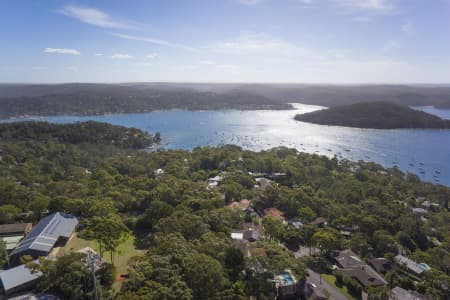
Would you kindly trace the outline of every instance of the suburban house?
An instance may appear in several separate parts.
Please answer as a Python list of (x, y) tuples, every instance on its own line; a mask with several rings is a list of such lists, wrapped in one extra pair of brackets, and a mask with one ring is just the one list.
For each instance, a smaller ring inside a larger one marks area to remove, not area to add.
[(0, 238), (4, 241), (6, 245), (6, 249), (8, 253), (14, 250), (17, 246), (20, 241), (31, 231), (32, 225), (31, 223), (19, 223), (15, 224), (6, 224), (0, 225)]
[(284, 213), (276, 208), (272, 207), (273, 208), (268, 208), (264, 209), (264, 216), (268, 217), (272, 217), (281, 221), (284, 223), (286, 222), (284, 215)]
[(311, 282), (308, 280), (304, 280), (303, 283), (303, 297), (309, 300), (325, 300), (329, 299), (327, 295), (324, 293), (323, 289), (319, 287), (315, 284)]
[(321, 217), (317, 217), (316, 219), (311, 222), (311, 224), (316, 226), (319, 227), (326, 226), (327, 224), (327, 222), (325, 218)]
[(381, 273), (385, 273), (389, 271), (392, 267), (391, 262), (385, 258), (381, 258), (373, 258), (369, 260), (369, 264), (378, 272)]
[(208, 179), (208, 187), (210, 188), (218, 186), (218, 184), (225, 178), (222, 176), (218, 175), (214, 177)]
[(256, 183), (255, 188), (261, 189), (264, 190), (268, 186), (270, 185), (272, 181), (263, 177), (259, 178), (257, 178), (255, 179)]
[[(24, 265), (19, 265), (19, 266), (0, 272), (0, 293), (8, 296), (9, 295), (32, 288), (33, 286), (42, 275), (42, 272), (36, 272), (34, 273)], [(33, 261), (37, 263), (37, 260)]]
[(10, 265), (16, 265), (20, 264), (20, 256), (29, 255), (34, 258), (37, 258), (41, 256), (46, 256), (51, 252), (54, 247), (62, 246), (67, 242), (74, 232), (78, 224), (78, 219), (71, 215), (58, 212), (47, 216), (42, 219), (19, 244), (16, 249), (13, 250), (9, 256)]
[(400, 287), (396, 287), (391, 290), (391, 292), (389, 296), (389, 300), (430, 300), (429, 298), (421, 294), (414, 291), (408, 290), (406, 290)]
[(297, 281), (295, 277), (290, 270), (287, 269), (280, 274), (275, 276), (274, 279), (276, 291), (277, 299), (293, 299), (291, 298), (297, 299), (301, 292), (301, 282)]
[(228, 204), (227, 206), (228, 208), (237, 209), (241, 210), (245, 212), (246, 211), (250, 208), (250, 201), (246, 199), (243, 199), (239, 201), (234, 201)]
[(397, 264), (398, 265), (408, 272), (412, 274), (417, 276), (421, 276), (424, 272), (430, 269), (431, 268), (427, 265), (422, 263), (418, 263), (406, 257), (401, 255), (397, 255), (394, 259)]
[(361, 259), (351, 250), (347, 248), (347, 250), (340, 251), (338, 255), (335, 259), (341, 268), (339, 271), (343, 276), (355, 278), (364, 288), (371, 286), (373, 287), (387, 285), (387, 281), (372, 268)]
[(426, 215), (427, 214), (427, 210), (424, 209), (419, 207), (420, 208), (412, 208), (412, 212), (417, 215), (422, 217)]

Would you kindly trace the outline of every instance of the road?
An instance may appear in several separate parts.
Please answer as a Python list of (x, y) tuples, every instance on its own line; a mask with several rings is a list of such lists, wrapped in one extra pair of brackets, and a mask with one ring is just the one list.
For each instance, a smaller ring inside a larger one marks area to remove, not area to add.
[(340, 291), (323, 279), (322, 278), (322, 283), (320, 283), (320, 278), (319, 274), (308, 268), (307, 269), (308, 274), (309, 272), (309, 276), (307, 278), (309, 282), (314, 283), (317, 287), (321, 287), (322, 289), (330, 294), (331, 299), (336, 300), (348, 300), (350, 299), (346, 296)]

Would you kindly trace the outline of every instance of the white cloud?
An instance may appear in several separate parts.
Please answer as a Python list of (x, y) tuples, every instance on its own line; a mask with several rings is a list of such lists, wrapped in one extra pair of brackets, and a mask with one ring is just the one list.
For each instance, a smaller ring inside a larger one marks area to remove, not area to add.
[(123, 54), (117, 53), (119, 54), (114, 54), (110, 56), (110, 58), (115, 59), (130, 59), (134, 58), (134, 57), (128, 54)]
[(409, 35), (413, 35), (414, 33), (414, 26), (412, 22), (407, 22), (402, 25), (401, 29), (405, 34)]
[(317, 58), (317, 55), (310, 51), (293, 43), (274, 37), (267, 35), (264, 33), (241, 33), (236, 39), (228, 41), (220, 41), (214, 44), (211, 48), (215, 51), (235, 54), (254, 55), (272, 56), (285, 58), (300, 57)]
[(82, 22), (92, 25), (105, 28), (118, 28), (122, 29), (127, 28), (131, 28), (132, 26), (125, 22), (116, 20), (111, 17), (106, 13), (100, 10), (93, 8), (87, 7), (83, 7), (72, 5), (66, 5), (63, 9), (59, 11), (62, 14), (76, 19)]
[(31, 70), (35, 71), (39, 71), (46, 70), (49, 68), (45, 66), (34, 66), (30, 68), (32, 69)]
[(391, 51), (399, 47), (399, 42), (396, 40), (390, 40), (384, 45), (383, 49), (384, 50), (382, 51), (386, 53)]
[(102, 53), (95, 53), (94, 55), (98, 57), (100, 56), (104, 56), (104, 54)]
[(151, 53), (151, 54), (146, 55), (146, 59), (154, 59), (158, 57), (159, 56), (155, 53)]
[(393, 10), (394, 6), (391, 0), (332, 0), (337, 6), (345, 9), (352, 10), (361, 10), (368, 11), (383, 12), (387, 12)]
[(81, 54), (78, 50), (74, 49), (60, 48), (46, 48), (42, 51), (45, 53), (53, 53), (60, 54), (75, 55), (79, 55)]
[(208, 60), (203, 60), (199, 62), (200, 64), (205, 65), (216, 65), (216, 62)]
[(260, 3), (264, 0), (238, 0), (241, 4), (248, 5), (255, 5)]
[(192, 47), (176, 43), (174, 43), (164, 40), (145, 37), (142, 37), (124, 34), (116, 33), (112, 33), (112, 35), (123, 39), (132, 40), (150, 43), (162, 46), (168, 46), (166, 47), (176, 48), (189, 51), (196, 51), (196, 49)]
[(65, 68), (67, 70), (73, 72), (77, 72), (78, 70), (78, 68), (74, 66), (69, 66)]

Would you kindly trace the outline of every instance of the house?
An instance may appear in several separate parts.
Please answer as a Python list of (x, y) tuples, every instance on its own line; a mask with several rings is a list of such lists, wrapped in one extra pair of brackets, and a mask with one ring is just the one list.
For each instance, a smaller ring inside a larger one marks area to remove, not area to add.
[(389, 296), (389, 300), (429, 300), (429, 298), (421, 294), (414, 291), (408, 290), (406, 290), (400, 287), (396, 287), (391, 290), (391, 292)]
[(12, 251), (16, 248), (18, 244), (30, 231), (32, 227), (32, 223), (20, 223), (16, 224), (6, 224), (0, 225), (0, 239), (4, 241), (6, 245), (6, 249), (8, 253)]
[(311, 222), (311, 224), (316, 226), (319, 227), (326, 226), (327, 224), (327, 222), (325, 218), (321, 217), (317, 217), (316, 219)]
[(343, 276), (353, 277), (365, 288), (370, 286), (374, 286), (372, 287), (387, 285), (387, 281), (372, 268), (361, 259), (351, 250), (347, 248), (347, 250), (340, 251), (338, 255), (335, 259), (338, 264), (341, 268), (339, 271)]
[(300, 295), (301, 291), (301, 283), (298, 282), (292, 272), (287, 268), (285, 271), (274, 277), (277, 299), (290, 299), (294, 298), (295, 299)]
[(72, 235), (78, 224), (78, 219), (71, 215), (58, 212), (47, 216), (42, 219), (19, 244), (11, 253), (9, 259), (11, 265), (18, 265), (20, 262), (20, 256), (29, 255), (34, 258), (37, 258), (41, 256), (47, 256), (54, 247), (64, 245)]
[(273, 208), (268, 208), (264, 209), (264, 216), (268, 217), (272, 217), (281, 221), (284, 223), (285, 223), (285, 220), (284, 213), (276, 208), (272, 207)]
[(6, 237), (22, 235), (23, 236), (27, 235), (31, 230), (32, 226), (32, 223), (18, 223), (16, 224), (6, 224), (0, 225), (0, 237)]
[(208, 186), (209, 188), (218, 186), (219, 183), (224, 179), (223, 176), (218, 175), (214, 177), (208, 179)]
[(417, 215), (421, 217), (425, 216), (427, 214), (427, 210), (426, 210), (422, 208), (412, 208), (412, 212)]
[(154, 171), (154, 175), (155, 177), (159, 177), (163, 175), (164, 175), (165, 171), (162, 169), (160, 168)]
[(423, 274), (426, 270), (430, 269), (428, 265), (424, 264), (418, 263), (406, 257), (401, 255), (396, 255), (398, 256), (395, 256), (394, 260), (397, 264), (398, 265), (402, 267), (407, 271), (414, 275), (418, 275), (419, 276)]
[(369, 260), (369, 263), (377, 272), (384, 273), (388, 272), (392, 267), (391, 262), (388, 260), (384, 258), (373, 258)]
[(246, 199), (243, 199), (239, 201), (234, 201), (227, 205), (228, 208), (237, 209), (239, 209), (243, 211), (247, 211), (249, 209), (250, 205), (250, 201)]
[(315, 284), (307, 280), (305, 282), (304, 280), (303, 294), (306, 299), (315, 300), (325, 300), (330, 299), (326, 295), (322, 289)]
[(304, 225), (302, 221), (296, 218), (292, 218), (287, 221), (288, 224), (293, 226), (297, 229), (299, 229)]
[(264, 190), (265, 189), (272, 183), (272, 181), (263, 177), (260, 177), (255, 179), (256, 183), (255, 188)]
[(245, 241), (253, 242), (261, 240), (262, 236), (262, 227), (259, 225), (255, 225), (251, 223), (245, 223), (242, 225), (242, 229), (233, 229), (231, 232), (231, 238), (234, 240), (247, 240)]
[(6, 295), (9, 295), (32, 288), (42, 275), (42, 272), (36, 272), (34, 273), (24, 265), (21, 265), (16, 267), (0, 272), (0, 292)]
[(10, 298), (8, 299), (11, 300), (60, 300), (60, 298), (56, 296), (48, 294), (44, 294), (40, 293), (36, 294), (31, 293), (27, 293), (22, 295)]
[(439, 210), (440, 205), (436, 203), (432, 202), (428, 200), (427, 200), (423, 202), (422, 201), (421, 205), (423, 208), (430, 209), (435, 211)]

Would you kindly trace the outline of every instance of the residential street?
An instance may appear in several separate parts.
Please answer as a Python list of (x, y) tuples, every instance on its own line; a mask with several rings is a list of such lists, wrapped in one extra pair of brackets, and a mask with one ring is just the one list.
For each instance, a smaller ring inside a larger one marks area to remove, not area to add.
[(317, 287), (321, 287), (324, 291), (327, 291), (330, 295), (331, 299), (336, 300), (348, 300), (349, 298), (347, 297), (338, 290), (323, 279), (322, 280), (322, 284), (320, 284), (320, 278), (319, 274), (308, 268), (307, 269), (309, 275), (307, 278), (309, 282), (314, 283)]

